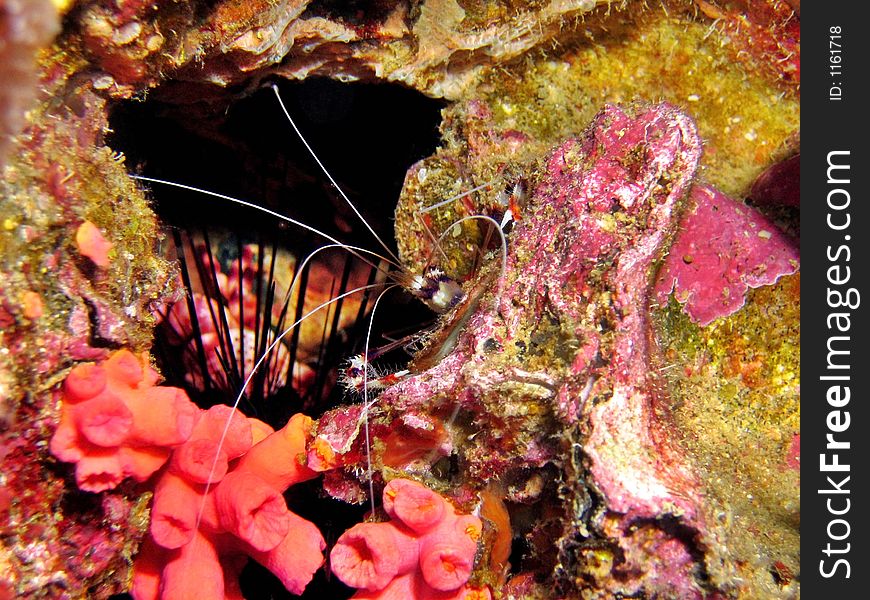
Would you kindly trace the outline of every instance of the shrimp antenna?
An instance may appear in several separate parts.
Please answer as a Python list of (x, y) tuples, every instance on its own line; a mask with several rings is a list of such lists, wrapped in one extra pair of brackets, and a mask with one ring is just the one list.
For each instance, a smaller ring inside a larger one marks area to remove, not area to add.
[[(368, 386), (368, 368), (363, 368), (363, 412), (362, 416), (364, 424), (364, 432), (366, 451), (368, 485), (372, 514), (375, 514), (375, 503), (372, 460), (371, 457), (371, 436), (368, 416), (370, 408), (373, 406), (376, 399), (369, 401)], [(376, 311), (379, 303), (386, 293), (398, 286), (392, 285), (383, 290), (376, 299), (369, 317), (369, 323), (365, 339), (364, 356), (368, 360), (368, 355), (374, 317)]]
[[(489, 187), (495, 183), (497, 178), (460, 193), (422, 209), (415, 211), (415, 218), (418, 219), (424, 230), (436, 249), (446, 261), (448, 257), (440, 245), (440, 240), (443, 239), (443, 235), (436, 239), (436, 237), (424, 220), (419, 218), (420, 216), (438, 209)], [(450, 230), (453, 224), (444, 231)]]
[(418, 211), (421, 215), (432, 211), (475, 193), (485, 189), (494, 184), (498, 179), (495, 179), (462, 192), (444, 200), (442, 200), (432, 205)]
[[(320, 310), (329, 306), (342, 299), (359, 292), (377, 288), (381, 284), (373, 284), (354, 288), (318, 305), (288, 327), (272, 341), (254, 365), (244, 381), (232, 407), (234, 410), (238, 408), (247, 387), (255, 375), (270, 355), (273, 349), (292, 331), (309, 317)], [(216, 454), (212, 464), (200, 504), (194, 530), (199, 531), (205, 508), (207, 495), (216, 471), (218, 459)], [(229, 417), (218, 442), (218, 449), (222, 448), (228, 434), (233, 419)], [(314, 253), (308, 257), (312, 257)]]
[(437, 239), (435, 244), (439, 245), (449, 232), (455, 227), (466, 221), (477, 220), (481, 220), (490, 223), (498, 233), (500, 242), (501, 256), (501, 264), (498, 287), (500, 292), (505, 278), (507, 265), (507, 239), (498, 222), (494, 219), (486, 215), (469, 215), (455, 221), (447, 227)]
[[(376, 283), (355, 288), (345, 292), (322, 303), (306, 313), (285, 329), (270, 342), (251, 369), (241, 386), (240, 390), (231, 408), (237, 409), (240, 404), (246, 388), (277, 345), (290, 333), (309, 317), (319, 311), (355, 293), (363, 291), (376, 289), (383, 284)], [(334, 248), (341, 248), (351, 251), (346, 244), (337, 243), (321, 247), (308, 254), (297, 269), (290, 286), (287, 296), (291, 296), (298, 283), (301, 274), (318, 253)], [(206, 483), (205, 491), (197, 517), (195, 530), (199, 529), (205, 504), (205, 496), (208, 492), (210, 484)], [(222, 448), (231, 425), (231, 417), (226, 424), (218, 442), (218, 449)], [(218, 461), (217, 452), (209, 473), (208, 482), (214, 475)], [(359, 248), (361, 252), (372, 252)], [(369, 326), (369, 336), (371, 329), (371, 320)], [(368, 335), (366, 344), (368, 348)]]
[(132, 179), (169, 186), (221, 199), (249, 208), (257, 210), (315, 234), (335, 245), (347, 249), (352, 255), (378, 270), (383, 269), (360, 254), (363, 252), (372, 255), (401, 270), (398, 260), (390, 252), (392, 259), (377, 254), (342, 242), (330, 235), (302, 222), (280, 213), (246, 200), (241, 199), (209, 190), (172, 181), (135, 174), (129, 174)]
[(369, 224), (323, 164), (306, 139), (292, 118), (283, 101), (280, 95), (277, 85), (273, 83), (271, 87), (285, 116), (295, 132), (317, 164), (343, 199), (376, 240), (395, 262), (399, 262), (398, 258), (387, 245), (373, 229)]

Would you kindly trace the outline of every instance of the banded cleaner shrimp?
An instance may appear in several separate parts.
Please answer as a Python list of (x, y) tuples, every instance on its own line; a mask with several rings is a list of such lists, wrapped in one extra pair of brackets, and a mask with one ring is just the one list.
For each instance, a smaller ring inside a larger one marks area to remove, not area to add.
[[(199, 194), (220, 198), (222, 202), (230, 202), (258, 212), (267, 213), (270, 217), (314, 234), (329, 242), (325, 249), (342, 249), (364, 262), (369, 262), (373, 269), (383, 271), (383, 264), (391, 264), (392, 268), (390, 275), (395, 285), (400, 285), (435, 308), (443, 312), (452, 308), (460, 302), (465, 295), (458, 283), (439, 270), (433, 264), (428, 266), (424, 273), (412, 274), (401, 268), (395, 255), (366, 221), (325, 169), (326, 175), (370, 233), (383, 249), (378, 254), (356, 245), (342, 243), (337, 238), (305, 223), (267, 208), (256, 206), (234, 197), (148, 177), (138, 177), (141, 181), (148, 182), (153, 186), (166, 185), (178, 189), (187, 189)], [(378, 304), (383, 296), (384, 291), (374, 302), (363, 352), (351, 359), (347, 373), (357, 368), (356, 380), (351, 385), (362, 399), (365, 431), (368, 435), (367, 413), (373, 404), (378, 386), (388, 384), (390, 379), (402, 376), (402, 371), (387, 373), (380, 377), (369, 362), (375, 354), (380, 354), (381, 350), (370, 351), (372, 324)], [(254, 345), (263, 357), (269, 356), (271, 349), (277, 347), (284, 338), (294, 332), (296, 322), (302, 321), (320, 308), (344, 299), (366, 287), (371, 289), (378, 284), (370, 284), (349, 289), (343, 282), (333, 298), (313, 310), (297, 311), (295, 320), (288, 318), (286, 322), (295, 321), (290, 327), (277, 326), (281, 333), (269, 338), (265, 333), (260, 337), (263, 342)], [(487, 222), (494, 232), (494, 239), (501, 240), (493, 245), (500, 250), (501, 268), (503, 272), (506, 243), (500, 231), (500, 223), (486, 215), (469, 215), (457, 221), (457, 225), (471, 220)], [(249, 374), (243, 383), (236, 382), (239, 393), (235, 400), (236, 406), (243, 400), (244, 392), (258, 373), (257, 369), (262, 363), (262, 357), (253, 368), (248, 367)], [(318, 249), (312, 252), (294, 273), (291, 289), (299, 283), (299, 274), (304, 273), (303, 267), (322, 250)], [(209, 252), (206, 259), (199, 264), (209, 267), (214, 278), (216, 258)], [(367, 477), (370, 486), (369, 495), (373, 503), (374, 495), (372, 485), (373, 478), (371, 460), (369, 456)], [(258, 258), (261, 272), (264, 264), (274, 264), (274, 260), (265, 259), (262, 252)], [(445, 232), (434, 238), (436, 243), (450, 232), (450, 228)], [(243, 263), (240, 250), (237, 257), (238, 264)], [(360, 315), (364, 312), (364, 301), (359, 308)], [(366, 450), (370, 452), (370, 440), (366, 441)], [(448, 201), (461, 201), (461, 196)], [(308, 145), (301, 133), (300, 138)], [(287, 314), (286, 304), (283, 313)], [(273, 296), (269, 303), (275, 300)]]
[[(273, 125), (280, 115), (272, 93), (265, 91), (235, 103), (226, 117), (226, 123), (205, 132), (197, 126), (198, 135), (181, 131), (163, 118), (150, 117), (138, 110), (125, 117), (128, 122), (138, 118), (144, 122), (135, 142), (149, 134), (173, 139), (177, 146), (161, 147), (145, 155), (135, 156), (135, 146), (130, 151), (131, 160), (146, 163), (148, 176), (200, 185), (235, 197), (256, 198), (264, 206), (276, 208), (279, 201), (291, 204), (283, 209), (321, 231), (330, 231), (349, 244), (366, 244), (370, 234), (359, 235), (351, 229), (355, 217), (346, 205), (333, 205), (318, 181), (294, 165), (307, 158), (306, 168), (313, 165), (308, 157), (292, 152), (301, 147), (277, 136), (254, 135), (253, 131), (263, 131), (267, 112)], [(271, 281), (277, 285), (273, 305), (278, 313), (294, 269), (305, 255), (316, 247), (319, 238), (253, 210), (174, 188), (156, 185), (151, 187), (161, 216), (170, 225), (173, 237), (181, 237), (183, 252), (177, 253), (186, 260), (194, 289), (215, 288), (210, 265), (218, 266), (227, 277), (248, 270), (270, 272), (272, 258), (278, 263), (261, 287), (264, 296)], [(298, 336), (288, 336), (289, 345), (314, 363), (323, 332), (346, 330), (358, 313), (353, 296), (344, 302), (341, 321), (336, 328), (335, 319), (309, 319)], [(358, 143), (353, 152), (362, 158), (350, 162), (355, 166), (341, 184), (380, 199), (397, 193), (403, 172), (387, 173), (388, 185), (371, 183), (368, 174), (375, 164)], [(341, 125), (306, 117), (310, 101), (295, 99), (294, 111), (303, 115), (303, 124), (308, 131), (334, 136), (350, 121), (356, 124), (347, 134), (356, 141), (371, 138), (374, 127), (361, 125), (357, 113), (340, 120)], [(345, 269), (353, 267), (349, 283), (364, 284), (369, 267), (344, 252), (320, 253), (321, 274), (332, 272), (338, 291)], [(301, 297), (310, 297), (311, 288), (324, 281), (320, 295), (329, 295), (332, 278), (312, 275), (300, 281)], [(368, 89), (357, 94), (368, 111), (376, 103), (394, 107), (398, 103)], [(396, 328), (404, 328), (403, 314), (415, 311), (407, 320), (419, 322), (425, 310), (407, 302), (396, 314)], [(388, 223), (388, 209), (371, 203), (364, 209), (370, 223)], [(414, 146), (399, 140), (396, 147), (412, 159), (423, 154), (429, 143), (414, 140)], [(426, 104), (407, 94), (398, 100), (426, 116), (439, 106)], [(245, 295), (244, 317), (251, 319), (258, 313), (254, 300), (260, 301), (262, 295), (253, 293)], [(398, 158), (398, 152), (383, 157), (392, 165)], [(332, 87), (322, 95), (331, 98), (339, 96)], [(295, 314), (292, 301), (284, 318), (289, 319)], [(423, 137), (422, 128), (409, 132), (409, 136)], [(309, 393), (312, 404), (319, 395), (316, 389)], [(222, 298), (223, 307), (238, 299)], [(382, 238), (387, 233), (382, 225), (377, 232)], [(250, 258), (242, 255), (252, 247), (254, 251)], [(325, 352), (328, 363), (336, 352)], [(344, 336), (351, 340), (357, 332), (351, 331)], [(335, 342), (346, 346), (346, 340), (336, 338)], [(325, 390), (329, 386), (321, 382), (317, 387)], [(184, 381), (185, 372), (174, 379)], [(301, 203), (299, 197), (313, 198)]]

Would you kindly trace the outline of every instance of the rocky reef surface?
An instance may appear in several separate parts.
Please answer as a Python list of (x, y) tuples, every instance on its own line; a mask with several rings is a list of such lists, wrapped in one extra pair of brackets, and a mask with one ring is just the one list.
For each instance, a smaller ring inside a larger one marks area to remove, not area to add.
[[(136, 597), (182, 597), (179, 581), (177, 554), (206, 556), (213, 597), (241, 597), (236, 578), (250, 555), (300, 594), (342, 530), (321, 537), (303, 518), (312, 545), (298, 573), (259, 534), (284, 545), (289, 507), (282, 495), (291, 480), (268, 486), (261, 503), (234, 493), (212, 527), (207, 513), (197, 515), (181, 549), (148, 541), (152, 497), (177, 477), (179, 459), (161, 447), (159, 465), (126, 432), (132, 418), (91, 389), (87, 417), (79, 417), (64, 381), (104, 367), (118, 351), (147, 356), (159, 312), (184, 294), (159, 220), (121, 155), (107, 145), (110, 112), (125, 98), (160, 101), (206, 137), (217, 138), (221, 112), (269, 79), (320, 76), (406, 86), (448, 101), (442, 113), (440, 148), (409, 169), (396, 212), (396, 241), (404, 267), (418, 273), (433, 260), (462, 288), (461, 299), (439, 319), (406, 369), (368, 407), (352, 396), (337, 408), (312, 407), (303, 447), (283, 454), (262, 441), (286, 423), (252, 424), (251, 457), (226, 457), (230, 481), (269, 471), (265, 447), (288, 470), (309, 469), (289, 496), (321, 507), (384, 500), (371, 519), (395, 518), (388, 491), (399, 485), (421, 486), (419, 510), (438, 505), (453, 521), (475, 519), (456, 561), (423, 547), (455, 534), (427, 533), (418, 553), (436, 565), (406, 566), (388, 587), (427, 597), (551, 598), (558, 597), (790, 598), (799, 596), (799, 285), (795, 196), (799, 142), (799, 3), (782, 1), (554, 2), (467, 1), (373, 2), (102, 0), (2, 1), (0, 5), (3, 165), (0, 195), (0, 597), (103, 598), (130, 590), (134, 572), (161, 565)], [(72, 467), (48, 443), (56, 431), (76, 431), (89, 462), (84, 492)], [(155, 470), (100, 471), (119, 448), (138, 455)], [(463, 580), (434, 592), (427, 574), (462, 564)], [(193, 485), (199, 499), (231, 495), (198, 487), (220, 480), (207, 470)], [(171, 453), (189, 453), (198, 441), (173, 440)], [(498, 234), (482, 215), (505, 224), (504, 260)], [(356, 595), (377, 597), (380, 583)], [(262, 520), (242, 518), (266, 506)]]

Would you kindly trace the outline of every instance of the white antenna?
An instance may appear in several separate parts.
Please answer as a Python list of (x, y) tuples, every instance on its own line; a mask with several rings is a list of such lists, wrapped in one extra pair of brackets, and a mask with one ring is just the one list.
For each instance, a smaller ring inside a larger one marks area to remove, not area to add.
[(319, 158), (300, 131), (283, 102), (276, 84), (272, 84), (271, 87), (275, 94), (282, 111), (297, 135), (323, 172), (344, 200), (381, 246), (393, 259), (396, 262), (400, 262), (398, 258), (377, 234), (361, 214), (352, 202), (325, 167)]
[[(377, 288), (381, 284), (372, 284), (352, 289), (319, 305), (308, 312), (288, 327), (270, 343), (263, 354), (255, 364), (241, 386), (241, 390), (237, 396), (232, 406), (232, 410), (237, 410), (247, 387), (257, 372), (276, 346), (292, 331), (309, 317), (320, 310), (331, 305), (339, 300), (358, 292)], [(204, 490), (197, 515), (195, 530), (199, 531), (207, 500), (207, 496), (217, 467), (219, 452), (216, 452)], [(218, 442), (218, 449), (222, 448), (228, 434), (232, 421), (232, 416), (227, 421)], [(293, 286), (297, 282), (294, 278)]]
[(257, 210), (320, 236), (335, 246), (345, 248), (356, 257), (373, 267), (380, 268), (359, 253), (363, 252), (374, 256), (401, 270), (397, 259), (390, 253), (393, 258), (384, 257), (371, 251), (343, 243), (334, 237), (300, 221), (249, 201), (205, 189), (176, 182), (134, 174), (130, 174), (130, 177), (137, 180), (165, 185), (214, 197)]
[[(368, 368), (363, 368), (363, 413), (364, 431), (366, 452), (368, 485), (372, 514), (375, 515), (375, 503), (372, 460), (371, 457), (371, 444), (369, 420), (369, 410), (374, 404), (375, 400), (369, 401), (368, 390)], [(364, 358), (368, 361), (368, 354), (370, 346), (370, 341), (374, 317), (378, 304), (387, 292), (397, 286), (393, 285), (383, 290), (378, 296), (373, 306), (366, 335), (364, 350)]]
[(486, 215), (469, 215), (453, 222), (435, 241), (438, 246), (450, 231), (455, 227), (466, 221), (475, 220), (481, 220), (490, 223), (498, 233), (501, 247), (501, 266), (498, 287), (500, 293), (506, 273), (507, 263), (507, 242), (506, 237), (499, 223), (494, 219)]

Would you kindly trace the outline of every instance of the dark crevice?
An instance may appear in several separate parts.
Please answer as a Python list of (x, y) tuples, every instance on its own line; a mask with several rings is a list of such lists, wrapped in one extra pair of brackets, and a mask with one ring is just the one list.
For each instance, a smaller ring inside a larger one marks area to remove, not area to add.
[[(125, 153), (129, 167), (149, 176), (172, 180), (249, 200), (318, 227), (346, 241), (374, 248), (375, 242), (324, 177), (284, 117), (272, 91), (268, 87), (235, 102), (179, 106), (150, 102), (130, 101), (119, 105), (112, 111), (110, 146)], [(300, 83), (280, 85), (281, 94), (291, 115), (319, 157), (380, 235), (388, 242), (392, 236), (393, 210), (408, 166), (432, 153), (438, 141), (441, 103), (402, 87), (371, 84), (342, 84), (324, 79), (313, 79)], [(174, 225), (213, 223), (285, 230), (289, 228), (250, 210), (178, 190), (151, 186), (160, 217)], [(308, 235), (295, 230), (289, 233), (295, 238)]]
[(356, 29), (361, 35), (374, 35), (378, 25), (382, 24), (397, 8), (397, 3), (392, 0), (316, 0), (308, 5), (300, 18), (302, 19), (319, 17), (341, 22)]
[(717, 590), (712, 586), (710, 576), (706, 568), (705, 555), (705, 548), (699, 538), (698, 529), (686, 523), (679, 517), (672, 515), (664, 515), (654, 519), (637, 519), (631, 522), (626, 528), (626, 533), (630, 535), (637, 530), (650, 527), (658, 529), (671, 538), (680, 542), (693, 561), (695, 566), (693, 574), (696, 582), (703, 588), (713, 593)]
[[(159, 89), (150, 100), (122, 102), (112, 109), (110, 147), (125, 154), (130, 172), (194, 186), (240, 198), (302, 221), (348, 243), (384, 253), (320, 171), (284, 117), (272, 90), (267, 87), (245, 98), (180, 105), (159, 102)], [(395, 251), (392, 232), (394, 207), (408, 166), (435, 151), (442, 103), (397, 86), (340, 83), (316, 79), (294, 84), (280, 83), (281, 96), (311, 146), (378, 234)], [(262, 352), (269, 327), (279, 328), (265, 316), (278, 314), (286, 326), (300, 315), (295, 307), (282, 305), (284, 299), (273, 291), (275, 279), (290, 280), (293, 273), (283, 273), (266, 257), (277, 247), (300, 258), (327, 242), (257, 211), (196, 193), (148, 183), (155, 210), (166, 229), (165, 255), (178, 257), (184, 288), (214, 295), (217, 282), (216, 264), (224, 274), (238, 266), (246, 244), (256, 248), (255, 269), (260, 275), (253, 285), (253, 302), (220, 307), (207, 317), (215, 329), (226, 330), (226, 311), (232, 308), (254, 319), (251, 331), (257, 353)], [(336, 389), (329, 395), (337, 367), (361, 349), (369, 318), (357, 310), (354, 324), (341, 332), (335, 319), (327, 319), (322, 328), (326, 340), (309, 365), (314, 368), (317, 391), (302, 399), (290, 386), (271, 394), (249, 393), (239, 408), (278, 428), (299, 410), (315, 417), (336, 404), (356, 401)], [(201, 341), (193, 339), (187, 358), (176, 350), (165, 331), (158, 329), (153, 351), (168, 384), (183, 387), (200, 406), (232, 402), (240, 386), (240, 370), (227, 358), (237, 350), (224, 338), (219, 347), (229, 390), (210, 380), (198, 391), (186, 381), (192, 369), (206, 370)], [(292, 510), (317, 524), (330, 545), (351, 525), (361, 520), (364, 509), (321, 497), (319, 480), (292, 487), (286, 494)], [(380, 304), (371, 345), (377, 348), (391, 332), (418, 330), (433, 317), (421, 303), (393, 291)], [(241, 575), (245, 598), (294, 598), (261, 566), (250, 564)], [(307, 273), (309, 290), (315, 282), (338, 295), (350, 286), (348, 274), (360, 261), (340, 256), (326, 274)], [(322, 568), (302, 598), (347, 598), (353, 593)], [(384, 364), (397, 365), (408, 357), (384, 355)], [(259, 377), (259, 389), (268, 390), (273, 375)], [(203, 324), (192, 323), (192, 337), (201, 339)], [(288, 352), (296, 355), (296, 338), (288, 335)], [(366, 270), (362, 279), (372, 279)], [(329, 281), (311, 281), (316, 276)]]
[[(128, 167), (139, 174), (189, 185), (253, 202), (316, 228), (340, 240), (385, 253), (324, 176), (287, 121), (270, 86), (253, 94), (231, 102), (173, 105), (152, 100), (121, 103), (112, 110), (110, 146), (126, 154)], [(327, 79), (311, 79), (304, 82), (278, 85), (285, 104), (309, 143), (379, 236), (395, 251), (392, 235), (393, 210), (408, 166), (435, 151), (442, 104), (403, 87), (371, 84), (341, 84)], [(149, 185), (158, 215), (172, 234), (167, 237), (167, 254), (183, 258), (180, 246), (188, 249), (187, 269), (201, 282), (215, 279), (196, 254), (207, 250), (206, 264), (217, 263), (226, 274), (239, 257), (244, 243), (267, 251), (276, 246), (301, 258), (325, 243), (324, 239), (256, 210), (213, 197), (158, 184)], [(423, 308), (394, 292), (381, 305), (381, 319), (375, 319), (384, 331), (414, 330), (431, 317)], [(332, 323), (324, 332), (332, 342), (325, 345), (318, 364), (334, 366), (360, 350), (359, 340), (340, 334)], [(162, 362), (170, 383), (185, 386), (183, 360), (177, 355)], [(259, 311), (271, 303), (280, 308), (281, 297), (267, 297), (272, 279), (268, 277), (256, 284)], [(317, 371), (315, 396), (322, 399), (335, 378), (324, 369)], [(239, 385), (241, 373), (226, 360), (232, 340), (221, 343), (228, 381)], [(331, 284), (338, 294), (349, 288), (339, 266)], [(302, 314), (292, 308), (284, 317), (287, 325)], [(229, 399), (213, 397), (197, 399), (205, 406)], [(215, 315), (216, 330), (225, 330), (224, 315)], [(342, 400), (336, 397), (310, 412), (315, 413)], [(262, 339), (259, 313), (255, 330), (259, 348)], [(294, 357), (296, 335), (288, 337)], [(202, 371), (202, 354), (197, 348), (196, 354)], [(157, 340), (158, 353), (168, 347)], [(287, 398), (292, 405), (299, 406), (298, 399)], [(384, 340), (375, 335), (373, 347)], [(291, 278), (285, 272), (275, 277)]]

